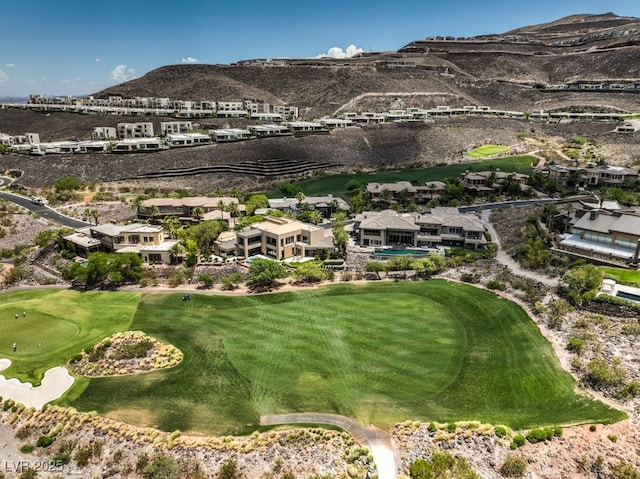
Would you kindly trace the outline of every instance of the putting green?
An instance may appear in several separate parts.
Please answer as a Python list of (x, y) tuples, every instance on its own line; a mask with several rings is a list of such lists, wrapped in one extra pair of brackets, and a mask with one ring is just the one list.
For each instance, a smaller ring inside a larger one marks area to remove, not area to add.
[[(3, 334), (0, 338), (0, 356), (4, 357), (13, 352), (12, 346), (15, 341), (18, 348), (17, 352), (23, 356), (35, 356), (43, 352), (57, 349), (64, 346), (75, 338), (79, 333), (79, 327), (70, 321), (40, 312), (30, 312), (28, 317), (23, 317), (20, 312), (17, 320), (15, 315), (9, 319), (1, 319), (0, 324), (0, 330)], [(0, 308), (0, 317), (7, 318), (5, 308)]]

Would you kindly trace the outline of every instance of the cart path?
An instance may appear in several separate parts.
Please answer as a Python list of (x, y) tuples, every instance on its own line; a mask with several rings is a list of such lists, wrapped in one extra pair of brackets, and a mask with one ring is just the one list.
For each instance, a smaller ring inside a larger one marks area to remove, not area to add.
[(350, 418), (334, 414), (318, 413), (295, 413), (297, 414), (266, 415), (260, 416), (260, 425), (269, 425), (298, 424), (302, 423), (311, 424), (326, 424), (339, 427), (350, 433), (358, 444), (366, 447), (370, 450), (377, 468), (379, 479), (396, 479), (395, 457), (391, 437), (389, 433), (374, 427), (363, 427)]
[(482, 219), (487, 227), (492, 241), (497, 244), (498, 248), (495, 259), (499, 263), (508, 267), (516, 275), (533, 279), (545, 285), (552, 287), (556, 287), (558, 284), (558, 279), (550, 278), (545, 276), (523, 268), (503, 250), (500, 243), (500, 239), (495, 229), (489, 220), (490, 210), (483, 210), (481, 214)]

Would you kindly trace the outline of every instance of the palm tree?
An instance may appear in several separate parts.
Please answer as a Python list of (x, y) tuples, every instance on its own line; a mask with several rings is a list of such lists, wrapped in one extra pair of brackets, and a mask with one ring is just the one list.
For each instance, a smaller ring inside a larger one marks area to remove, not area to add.
[(236, 187), (234, 185), (229, 191), (229, 195), (239, 200), (240, 200), (242, 196), (242, 192)]
[(230, 202), (226, 207), (226, 211), (232, 216), (230, 217), (237, 217), (239, 213), (239, 209), (238, 204), (234, 202)]
[(575, 206), (571, 203), (568, 203), (565, 208), (566, 215), (565, 220), (565, 231), (563, 232), (567, 233), (568, 232), (570, 228), (570, 224), (571, 216), (576, 210)]
[(165, 230), (169, 232), (170, 238), (175, 239), (177, 232), (180, 227), (180, 221), (174, 216), (168, 216), (163, 219), (162, 225)]
[(216, 187), (213, 191), (212, 193), (214, 197), (222, 197), (224, 194), (224, 192), (222, 188), (218, 187)]
[(317, 210), (312, 210), (309, 215), (309, 219), (312, 223), (317, 224), (321, 223), (324, 219), (323, 215)]
[(101, 215), (101, 212), (97, 209), (92, 209), (91, 212), (90, 216), (94, 218), (95, 222), (95, 225), (98, 225), (98, 219)]
[(132, 209), (133, 207), (136, 211), (136, 216), (138, 217), (140, 216), (140, 212), (142, 208), (143, 204), (143, 200), (142, 200), (141, 196), (137, 195), (133, 201), (132, 204)]
[(86, 208), (83, 212), (83, 219), (85, 218), (89, 220), (90, 223), (91, 214), (91, 211), (93, 211), (89, 208)]
[(182, 256), (183, 255), (185, 251), (185, 247), (183, 246), (182, 242), (177, 242), (170, 248), (169, 253), (172, 265), (173, 264), (174, 264), (178, 258)]
[(151, 220), (152, 224), (155, 224), (156, 217), (159, 216), (160, 212), (158, 206), (154, 205), (151, 206), (146, 208), (146, 211), (149, 216), (151, 216)]
[(204, 215), (204, 211), (202, 207), (197, 206), (192, 209), (192, 214), (191, 212), (192, 217), (196, 219), (196, 220), (200, 220), (203, 216)]

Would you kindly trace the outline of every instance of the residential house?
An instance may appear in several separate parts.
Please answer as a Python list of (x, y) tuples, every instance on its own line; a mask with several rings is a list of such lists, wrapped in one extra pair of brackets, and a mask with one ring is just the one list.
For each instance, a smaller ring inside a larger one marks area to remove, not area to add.
[(510, 172), (503, 172), (498, 169), (495, 170), (474, 172), (468, 170), (460, 177), (463, 183), (466, 191), (473, 194), (492, 193), (500, 194), (506, 191), (514, 185), (519, 185), (520, 189), (525, 188), (529, 178), (528, 175)]
[(170, 133), (166, 135), (165, 140), (170, 147), (180, 147), (197, 146), (202, 145), (211, 144), (212, 141), (210, 136), (206, 134), (198, 133)]
[[(236, 233), (236, 247), (237, 255), (247, 258), (258, 254), (279, 260), (283, 260), (293, 257), (306, 257), (315, 256), (323, 252), (332, 251), (334, 247), (333, 238), (331, 230), (305, 223), (286, 217), (279, 218), (266, 216), (262, 222), (256, 223)], [(217, 255), (221, 251), (220, 247), (213, 247)]]
[[(313, 196), (305, 197), (302, 202), (308, 204), (314, 209), (320, 212), (324, 218), (329, 218), (338, 211), (342, 211), (348, 214), (350, 207), (348, 203), (341, 198), (330, 195), (324, 196)], [(280, 198), (278, 199), (268, 199), (269, 209), (279, 210), (286, 213), (290, 211), (297, 211), (301, 202), (294, 198)]]
[(458, 247), (475, 250), (482, 250), (487, 248), (487, 239), (484, 223), (474, 214), (460, 213), (457, 208), (437, 207), (426, 213), (399, 213), (393, 210), (369, 211), (356, 215), (354, 227), (360, 246), (373, 246), (381, 247), (386, 246), (421, 247)]
[(626, 167), (607, 165), (602, 165), (592, 168), (574, 166), (554, 165), (548, 166), (548, 177), (562, 186), (578, 188), (604, 186), (620, 186), (626, 183), (633, 183), (637, 182), (640, 176), (637, 171)]
[(91, 226), (79, 229), (72, 234), (63, 237), (67, 244), (74, 248), (78, 255), (85, 256), (92, 252), (101, 251), (113, 253), (135, 253), (141, 256), (143, 262), (154, 264), (160, 263), (165, 264), (171, 264), (171, 252), (178, 240), (165, 240), (164, 229), (160, 226), (137, 223), (126, 225), (119, 225), (111, 223), (105, 223), (100, 225)]
[(373, 202), (383, 201), (390, 202), (402, 202), (410, 199), (417, 203), (425, 203), (434, 198), (442, 196), (445, 191), (445, 183), (438, 181), (433, 181), (427, 182), (423, 185), (414, 185), (407, 181), (400, 181), (393, 183), (379, 183), (373, 182), (367, 184), (366, 190)]
[[(159, 223), (166, 217), (173, 216), (182, 222), (191, 222), (203, 220), (218, 220), (229, 221), (232, 215), (226, 211), (231, 203), (235, 203), (239, 214), (245, 213), (245, 205), (239, 203), (238, 199), (234, 197), (184, 197), (182, 198), (154, 198), (143, 200), (137, 213), (138, 218), (143, 219), (154, 219)], [(195, 217), (193, 213), (199, 211), (202, 216)], [(154, 207), (157, 208), (154, 215)]]
[(601, 260), (610, 260), (614, 262), (620, 262), (637, 265), (640, 258), (640, 213), (628, 211), (596, 209), (582, 211), (582, 216), (577, 219), (573, 225), (569, 234), (564, 235), (558, 245), (559, 249), (577, 253), (583, 256), (592, 257)]
[(126, 138), (116, 142), (112, 148), (112, 152), (117, 153), (146, 152), (158, 151), (169, 147), (158, 138)]

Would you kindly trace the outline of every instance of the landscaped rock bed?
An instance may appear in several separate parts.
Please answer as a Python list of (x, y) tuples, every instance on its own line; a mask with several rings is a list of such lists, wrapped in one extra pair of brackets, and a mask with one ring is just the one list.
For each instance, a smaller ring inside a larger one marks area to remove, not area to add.
[(104, 339), (94, 346), (87, 348), (81, 353), (75, 356), (70, 362), (70, 367), (74, 374), (90, 377), (116, 376), (141, 373), (175, 366), (182, 360), (183, 356), (182, 352), (172, 345), (165, 344), (151, 337), (140, 331), (126, 331), (116, 333), (110, 337)]

